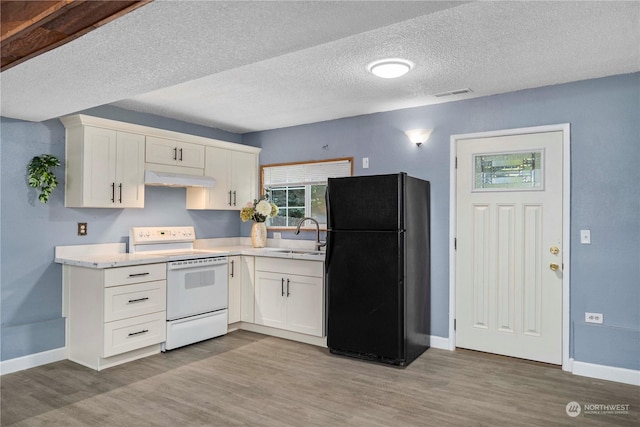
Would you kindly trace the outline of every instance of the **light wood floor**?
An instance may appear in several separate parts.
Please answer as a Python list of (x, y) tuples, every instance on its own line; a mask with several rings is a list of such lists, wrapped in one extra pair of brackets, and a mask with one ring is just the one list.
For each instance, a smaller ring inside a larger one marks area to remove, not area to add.
[[(28, 426), (317, 426), (634, 426), (640, 425), (640, 387), (574, 376), (552, 366), (469, 351), (449, 351), (430, 349), (407, 368), (395, 368), (332, 355), (325, 349), (237, 330), (225, 336), (97, 372), (68, 361), (58, 362), (1, 377), (1, 426)], [(586, 404), (629, 404), (629, 414), (566, 416), (565, 407), (571, 401)]]

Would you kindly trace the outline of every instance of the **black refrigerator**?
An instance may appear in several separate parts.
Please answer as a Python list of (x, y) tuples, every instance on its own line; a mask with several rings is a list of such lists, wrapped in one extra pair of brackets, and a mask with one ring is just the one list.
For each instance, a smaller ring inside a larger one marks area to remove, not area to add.
[(331, 353), (405, 367), (429, 347), (430, 323), (430, 182), (411, 177), (404, 173), (398, 174), (339, 178), (329, 178), (326, 195), (327, 215), (327, 252), (326, 256), (327, 304), (327, 342)]

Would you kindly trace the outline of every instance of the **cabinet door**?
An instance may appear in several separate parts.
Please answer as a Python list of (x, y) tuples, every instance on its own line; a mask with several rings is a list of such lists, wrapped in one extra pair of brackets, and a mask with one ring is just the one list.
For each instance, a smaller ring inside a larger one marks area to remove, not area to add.
[(285, 296), (287, 297), (286, 310), (286, 328), (292, 331), (317, 336), (323, 336), (323, 314), (324, 310), (323, 285), (323, 278), (291, 275), (284, 279), (289, 281), (285, 286)]
[(257, 163), (256, 156), (250, 153), (231, 151), (231, 187), (233, 199), (233, 208), (241, 209), (246, 203), (252, 201), (256, 198), (257, 177)]
[(175, 141), (163, 138), (149, 136), (146, 138), (145, 157), (145, 161), (149, 163), (154, 163), (170, 165), (176, 165), (178, 156), (177, 147), (178, 143)]
[(90, 127), (84, 127), (84, 147), (83, 182), (84, 184), (82, 202), (82, 207), (114, 207), (116, 189), (115, 187), (116, 175), (116, 168), (117, 132), (113, 130)]
[(286, 299), (284, 285), (285, 280), (282, 274), (258, 271), (256, 274), (255, 293), (256, 291), (255, 310), (255, 323), (278, 328), (286, 329), (285, 318), (285, 307)]
[(232, 194), (230, 193), (229, 170), (230, 166), (229, 161), (230, 158), (228, 150), (214, 147), (206, 147), (205, 176), (215, 177), (216, 183), (213, 188), (203, 189), (207, 194), (206, 201), (206, 208), (213, 209), (232, 209)]
[(117, 132), (117, 151), (116, 174), (116, 199), (115, 206), (126, 208), (140, 208), (144, 207), (144, 160), (145, 138), (143, 135), (121, 132)]
[(205, 148), (203, 145), (181, 142), (177, 144), (177, 165), (182, 166), (204, 169), (205, 161)]
[(241, 320), (245, 322), (255, 323), (255, 318), (254, 314), (255, 306), (255, 283), (254, 256), (242, 256), (241, 264), (242, 272), (241, 270), (242, 283), (241, 287), (242, 291), (241, 302)]
[(241, 320), (241, 309), (242, 287), (242, 265), (241, 256), (230, 256), (228, 259), (228, 275), (229, 273), (228, 282), (228, 322), (229, 324), (237, 322)]

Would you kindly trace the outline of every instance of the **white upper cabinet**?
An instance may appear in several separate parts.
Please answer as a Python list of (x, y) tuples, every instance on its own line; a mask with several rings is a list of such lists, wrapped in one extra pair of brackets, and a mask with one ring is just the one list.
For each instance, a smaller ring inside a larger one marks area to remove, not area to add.
[(79, 114), (60, 118), (66, 129), (65, 184), (65, 207), (94, 207), (139, 208), (144, 207), (144, 170), (199, 176), (213, 177), (216, 182), (212, 188), (188, 187), (186, 207), (190, 209), (214, 209), (237, 210), (256, 197), (258, 182), (258, 157), (260, 148), (160, 129)]
[(205, 148), (203, 145), (190, 143), (163, 138), (148, 136), (146, 140), (146, 150), (145, 155), (147, 163), (152, 163), (165, 165), (186, 167), (203, 169), (205, 164)]
[(65, 191), (65, 207), (136, 208), (144, 207), (144, 155), (145, 139), (144, 135), (130, 133), (90, 126), (75, 126), (67, 129), (66, 146)]
[(205, 154), (205, 170), (204, 175), (215, 178), (216, 182), (214, 188), (187, 188), (187, 209), (239, 210), (248, 202), (256, 198), (258, 182), (257, 178), (258, 160), (257, 149), (248, 152), (216, 147), (206, 147)]

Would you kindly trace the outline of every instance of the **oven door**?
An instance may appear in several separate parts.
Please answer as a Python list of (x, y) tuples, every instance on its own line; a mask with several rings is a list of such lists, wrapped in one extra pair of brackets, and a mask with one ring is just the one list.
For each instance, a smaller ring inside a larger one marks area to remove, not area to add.
[(227, 257), (216, 257), (203, 259), (168, 262), (167, 267), (167, 320), (173, 320), (228, 308)]

